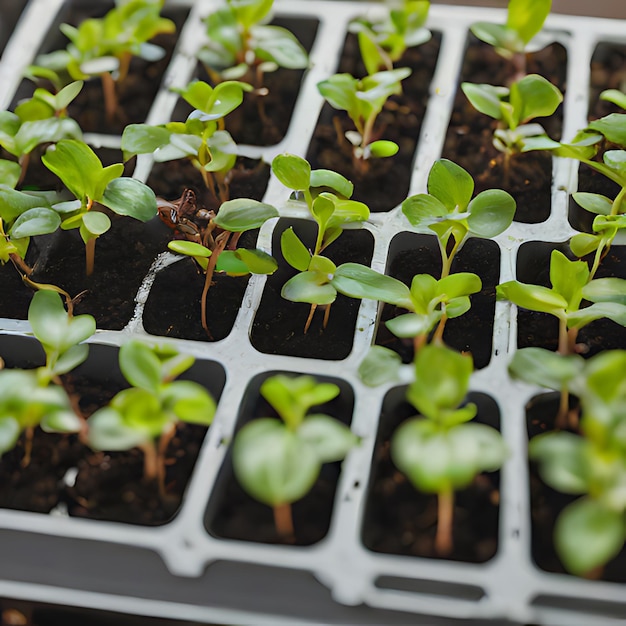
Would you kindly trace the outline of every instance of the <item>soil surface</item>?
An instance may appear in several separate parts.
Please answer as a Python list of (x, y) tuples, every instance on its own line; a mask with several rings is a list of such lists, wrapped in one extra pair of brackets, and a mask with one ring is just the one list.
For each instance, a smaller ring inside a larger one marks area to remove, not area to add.
[[(288, 301), (281, 296), (281, 290), (286, 281), (298, 273), (285, 261), (280, 248), (280, 238), (284, 230), (291, 226), (304, 244), (311, 250), (315, 245), (316, 225), (310, 221), (290, 219), (281, 219), (273, 231), (272, 253), (278, 262), (278, 270), (267, 279), (259, 307), (254, 320), (250, 337), (253, 347), (264, 353), (332, 360), (347, 358), (352, 347), (360, 300), (346, 297), (340, 294), (331, 306), (327, 327), (323, 327), (324, 313), (321, 306), (316, 310), (307, 333), (303, 331), (311, 309), (309, 304)], [(342, 235), (325, 250), (324, 254), (337, 265), (348, 262), (370, 265), (373, 251), (373, 240), (371, 234), (364, 230), (345, 230)]]
[[(517, 201), (516, 222), (534, 223), (544, 221), (550, 215), (552, 167), (551, 156), (547, 153), (535, 152), (516, 155), (512, 158), (509, 181), (504, 180), (503, 155), (492, 144), (493, 132), (497, 127), (497, 121), (473, 109), (460, 87), (461, 82), (506, 86), (512, 78), (514, 70), (511, 64), (496, 53), (493, 48), (469, 34), (465, 56), (451, 120), (446, 136), (442, 156), (453, 161), (468, 171), (475, 178), (475, 193), (492, 188), (499, 188), (509, 192)], [(527, 73), (537, 73), (548, 79), (564, 93), (565, 87), (566, 57), (565, 49), (559, 44), (553, 44), (540, 51), (527, 56)], [(559, 140), (562, 122), (562, 104), (550, 118), (540, 118), (533, 121), (541, 124), (552, 139)]]
[[(390, 391), (383, 404), (366, 503), (362, 532), (362, 539), (366, 547), (373, 551), (399, 555), (441, 558), (435, 551), (434, 542), (437, 520), (437, 499), (435, 495), (419, 493), (404, 475), (397, 470), (390, 457), (390, 440), (393, 433), (402, 422), (416, 415), (416, 409), (403, 399), (407, 388), (397, 388)], [(456, 493), (453, 530), (454, 544), (452, 553), (444, 558), (457, 561), (485, 562), (496, 554), (498, 537), (499, 485), (499, 472), (479, 474), (470, 487)], [(477, 422), (486, 423), (497, 428), (500, 424), (496, 403), (486, 395), (470, 393), (467, 400), (478, 404)]]
[[(446, 344), (460, 351), (472, 353), (475, 368), (479, 369), (488, 365), (491, 357), (495, 304), (495, 288), (499, 281), (500, 255), (498, 245), (491, 241), (473, 238), (467, 241), (453, 262), (452, 272), (474, 272), (482, 279), (482, 290), (471, 297), (471, 309), (462, 316), (447, 321), (444, 333), (444, 340)], [(400, 280), (409, 286), (414, 275), (426, 273), (438, 278), (441, 273), (441, 259), (439, 249), (434, 236), (404, 233), (397, 236), (391, 244), (386, 273)], [(406, 313), (406, 309), (400, 309), (391, 305), (384, 304), (376, 337), (376, 343), (394, 350), (400, 354), (404, 363), (412, 362), (414, 356), (413, 341), (409, 339), (398, 339), (383, 324), (394, 317)]]
[[(399, 152), (393, 157), (365, 161), (365, 172), (355, 167), (352, 155), (352, 148), (342, 136), (345, 131), (355, 129), (346, 112), (333, 109), (329, 104), (325, 104), (320, 114), (306, 158), (314, 169), (323, 168), (339, 172), (354, 183), (353, 199), (365, 202), (372, 212), (389, 211), (406, 199), (409, 187), (414, 155), (428, 99), (429, 90), (440, 46), (440, 35), (435, 33), (430, 41), (418, 47), (408, 49), (394, 67), (410, 67), (413, 73), (402, 82), (403, 92), (400, 96), (392, 96), (377, 118), (373, 139), (391, 140), (399, 145)], [(348, 33), (337, 73), (349, 73), (359, 79), (368, 74), (362, 64), (356, 36)], [(334, 120), (342, 129), (340, 146)]]
[[(232, 456), (229, 452), (223, 465), (210, 500), (205, 521), (206, 528), (212, 535), (223, 538), (274, 544), (286, 542), (275, 531), (272, 508), (256, 501), (239, 486), (233, 471)], [(329, 529), (335, 493), (341, 467), (341, 462), (324, 464), (316, 483), (306, 496), (292, 505), (292, 512), (295, 536), (294, 545), (310, 545), (319, 541), (326, 535)], [(270, 376), (282, 372), (272, 372), (257, 376), (250, 384), (244, 396), (245, 400), (240, 411), (236, 431), (252, 420), (263, 417), (277, 417), (276, 412), (260, 394), (259, 389), (262, 382)], [(351, 421), (354, 404), (354, 393), (348, 385), (336, 379), (317, 377), (318, 382), (330, 382), (340, 385), (341, 394), (331, 401), (315, 408), (311, 412), (328, 415), (348, 425)]]
[[(540, 479), (536, 462), (529, 463), (532, 531), (532, 557), (540, 568), (549, 572), (562, 573), (566, 572), (555, 551), (553, 538), (556, 519), (566, 506), (575, 501), (578, 497), (561, 493), (549, 487)], [(536, 435), (554, 430), (554, 424), (559, 402), (558, 394), (544, 394), (533, 399), (527, 407), (527, 423), (528, 435), (530, 439)], [(596, 572), (597, 577), (602, 580), (626, 583), (626, 547), (600, 571)]]

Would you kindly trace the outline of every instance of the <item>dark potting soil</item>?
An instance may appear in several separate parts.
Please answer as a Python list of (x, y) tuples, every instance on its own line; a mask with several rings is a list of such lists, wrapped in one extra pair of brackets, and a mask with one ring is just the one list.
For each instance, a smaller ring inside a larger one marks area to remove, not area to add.
[[(531, 545), (532, 557), (540, 569), (561, 574), (567, 573), (555, 551), (554, 542), (554, 529), (557, 518), (566, 506), (575, 501), (579, 497), (559, 492), (547, 486), (539, 476), (537, 463), (529, 462), (529, 482), (531, 505)], [(555, 393), (539, 395), (532, 399), (527, 406), (527, 427), (529, 439), (542, 433), (553, 431), (559, 404), (559, 395)], [(596, 574), (602, 580), (622, 583), (626, 582), (626, 547), (621, 552)]]
[[(549, 269), (551, 250), (558, 249), (571, 258), (573, 257), (567, 244), (551, 244), (547, 242), (527, 242), (519, 248), (517, 266), (518, 270), (517, 278), (520, 282), (550, 287)], [(554, 350), (558, 348), (558, 322), (555, 317), (548, 314), (518, 308), (517, 316), (518, 330), (518, 349), (533, 346)], [(580, 329), (577, 340), (577, 349), (584, 357), (590, 357), (604, 350), (615, 349), (626, 349), (626, 328), (606, 318), (594, 321)], [(595, 278), (610, 277), (626, 278), (626, 247), (614, 245), (601, 263)]]
[[(460, 317), (448, 320), (445, 327), (444, 338), (445, 343), (460, 351), (472, 353), (475, 368), (479, 369), (488, 365), (491, 356), (495, 306), (495, 288), (499, 281), (500, 254), (498, 246), (494, 242), (482, 239), (472, 238), (467, 241), (453, 262), (452, 273), (471, 272), (477, 274), (482, 280), (482, 290), (471, 297), (471, 310)], [(402, 281), (409, 286), (414, 275), (427, 273), (435, 277), (441, 276), (441, 257), (435, 236), (407, 233), (403, 233), (396, 236), (392, 242), (390, 248), (386, 273)], [(414, 354), (413, 341), (409, 339), (399, 339), (388, 330), (383, 323), (407, 311), (390, 305), (383, 305), (376, 337), (376, 344), (392, 349), (400, 354), (404, 363), (412, 362)]]
[[(492, 47), (478, 40), (470, 33), (468, 40), (452, 116), (446, 136), (442, 156), (453, 161), (468, 171), (474, 177), (476, 193), (491, 188), (505, 189), (515, 198), (517, 205), (515, 221), (534, 224), (543, 221), (550, 215), (551, 199), (552, 161), (549, 153), (537, 152), (514, 155), (511, 162), (509, 183), (504, 180), (503, 169), (503, 155), (492, 144), (493, 132), (497, 125), (496, 121), (473, 108), (460, 88), (461, 82), (505, 86), (511, 79), (514, 71), (512, 65), (496, 53)], [(565, 87), (566, 53), (562, 45), (553, 44), (540, 51), (528, 55), (527, 72), (540, 74), (552, 82), (563, 92)], [(562, 105), (551, 117), (532, 120), (541, 124), (552, 139), (559, 140), (562, 122)]]
[[(220, 472), (205, 515), (205, 526), (212, 535), (222, 538), (273, 544), (286, 542), (275, 531), (272, 508), (256, 501), (240, 487), (235, 477), (232, 464), (232, 455), (229, 451)], [(324, 464), (316, 483), (306, 496), (292, 505), (292, 511), (295, 537), (292, 545), (311, 545), (321, 540), (327, 533), (330, 526), (334, 498), (341, 468), (341, 462)], [(257, 376), (250, 382), (241, 407), (236, 428), (237, 433), (247, 422), (263, 417), (277, 417), (276, 412), (260, 394), (259, 389), (262, 382), (270, 376), (283, 372), (268, 372)], [(341, 392), (336, 398), (315, 408), (314, 412), (328, 415), (348, 425), (351, 423), (354, 404), (354, 392), (350, 386), (338, 379), (317, 377), (318, 382), (329, 382), (339, 385)]]
[[(372, 551), (399, 555), (441, 558), (436, 552), (434, 544), (437, 520), (437, 496), (418, 492), (404, 475), (397, 470), (390, 457), (390, 440), (393, 433), (402, 422), (416, 415), (416, 410), (405, 399), (406, 387), (392, 389), (384, 400), (366, 500), (361, 539), (365, 546)], [(496, 554), (498, 540), (499, 472), (479, 474), (470, 487), (455, 493), (453, 534), (454, 542), (453, 551), (444, 558), (457, 561), (485, 562)], [(477, 421), (498, 428), (500, 420), (496, 402), (485, 394), (469, 393), (467, 401), (476, 403), (478, 407)]]
[[(344, 131), (355, 129), (346, 112), (333, 109), (328, 103), (323, 106), (306, 157), (314, 169), (323, 168), (339, 172), (354, 183), (353, 199), (365, 202), (372, 212), (389, 211), (406, 199), (409, 187), (414, 155), (428, 99), (430, 86), (439, 51), (441, 36), (436, 32), (430, 41), (415, 48), (409, 48), (394, 67), (410, 67), (413, 73), (402, 82), (403, 92), (400, 96), (392, 96), (376, 120), (374, 139), (392, 140), (399, 145), (399, 151), (394, 157), (369, 160), (365, 162), (366, 170), (362, 172), (355, 168), (352, 156), (352, 147), (343, 136)], [(368, 74), (362, 64), (356, 36), (348, 33), (339, 64), (338, 73), (349, 73), (358, 78)], [(338, 138), (334, 122), (335, 118), (342, 129), (342, 136)]]
[[(262, 145), (276, 144), (284, 138), (289, 126), (304, 74), (304, 70), (280, 68), (273, 72), (263, 73), (262, 85), (257, 85), (254, 75), (247, 75), (239, 79), (259, 87), (265, 87), (268, 91), (267, 95), (261, 96), (249, 93), (244, 94), (244, 99), (241, 105), (226, 117), (226, 127), (237, 144)], [(319, 24), (319, 20), (303, 18), (275, 18), (270, 24), (285, 28), (293, 33), (308, 53), (312, 48)], [(191, 111), (191, 107), (181, 98), (174, 112), (173, 119), (184, 120)], [(203, 65), (199, 62), (195, 74), (198, 79), (214, 84)]]
[[(77, 121), (83, 132), (92, 132), (114, 134), (121, 134), (127, 124), (145, 122), (170, 60), (181, 29), (189, 12), (187, 8), (182, 7), (172, 10), (163, 10), (162, 15), (174, 21), (176, 25), (176, 33), (157, 35), (151, 42), (165, 49), (165, 56), (158, 61), (148, 62), (138, 57), (132, 59), (127, 77), (116, 86), (119, 106), (115, 120), (107, 120), (104, 109), (104, 100), (101, 81), (97, 78), (86, 81), (80, 93), (68, 108), (68, 114)], [(85, 5), (78, 2), (68, 2), (51, 28), (48, 38), (38, 54), (46, 53), (59, 49), (65, 49), (68, 41), (58, 28), (61, 23), (65, 22), (76, 26), (87, 18), (101, 17), (115, 5), (111, 1)], [(34, 90), (34, 84), (29, 81), (23, 81), (18, 90), (14, 104), (21, 99), (30, 97)]]
[[(310, 304), (291, 302), (281, 297), (281, 290), (286, 281), (298, 273), (285, 261), (280, 248), (280, 237), (287, 228), (292, 227), (297, 235), (310, 250), (315, 246), (316, 227), (312, 221), (282, 218), (274, 229), (272, 243), (272, 253), (278, 264), (278, 270), (267, 279), (259, 307), (254, 318), (250, 337), (253, 347), (264, 353), (330, 360), (339, 360), (347, 357), (352, 348), (356, 322), (360, 301), (339, 294), (331, 306), (327, 327), (323, 327), (324, 312), (321, 307), (316, 310), (307, 333), (303, 331), (311, 309)], [(338, 266), (343, 263), (352, 262), (369, 265), (373, 254), (373, 239), (370, 233), (362, 230), (347, 230), (323, 252)]]

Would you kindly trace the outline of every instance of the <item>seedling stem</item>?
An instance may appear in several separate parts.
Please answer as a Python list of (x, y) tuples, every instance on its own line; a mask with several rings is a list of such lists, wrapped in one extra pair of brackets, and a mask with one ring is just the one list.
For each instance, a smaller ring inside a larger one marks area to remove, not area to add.
[(453, 531), (454, 493), (451, 489), (439, 492), (438, 497), (438, 512), (437, 529), (435, 541), (435, 548), (437, 553), (442, 556), (447, 555), (452, 551), (453, 545)]
[(274, 505), (273, 510), (275, 527), (279, 536), (287, 542), (293, 543), (295, 534), (293, 523), (292, 506), (288, 503)]

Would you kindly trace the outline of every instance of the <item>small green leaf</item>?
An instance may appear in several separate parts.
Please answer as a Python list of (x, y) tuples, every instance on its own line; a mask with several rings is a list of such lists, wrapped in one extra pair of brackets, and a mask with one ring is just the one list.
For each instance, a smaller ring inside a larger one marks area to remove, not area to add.
[(508, 89), (503, 92), (502, 89), (488, 84), (477, 84), (465, 82), (460, 85), (464, 93), (473, 107), (478, 111), (499, 121), (502, 117), (501, 97), (508, 94)]
[(238, 481), (247, 492), (259, 501), (271, 506), (297, 501), (306, 495), (317, 480), (321, 465), (312, 447), (282, 424), (279, 420), (265, 418), (255, 420), (246, 425), (238, 432), (233, 445), (233, 468)]
[(308, 415), (299, 427), (297, 432), (299, 437), (307, 443), (314, 451), (320, 463), (336, 462), (343, 459), (347, 454), (359, 441), (358, 437), (344, 423), (325, 415)]
[(52, 233), (58, 229), (61, 223), (61, 220), (57, 212), (51, 209), (39, 207), (27, 210), (16, 219), (10, 230), (10, 236), (17, 239), (21, 238)]
[(211, 250), (196, 242), (180, 240), (175, 240), (168, 242), (168, 248), (174, 252), (192, 257), (207, 258), (212, 254)]
[(620, 146), (626, 146), (626, 125), (624, 122), (626, 115), (618, 113), (612, 113), (598, 120), (591, 121), (588, 128), (600, 132), (607, 140)]
[(399, 151), (399, 145), (393, 142), (386, 140), (378, 140), (369, 144), (366, 148), (372, 157), (381, 158), (385, 158), (393, 156)]
[(508, 281), (497, 286), (496, 293), (498, 299), (505, 299), (510, 301), (520, 307), (535, 311), (548, 313), (558, 316), (563, 315), (568, 304), (565, 298), (551, 289), (542, 286), (525, 284), (514, 281)]
[(342, 196), (348, 199), (352, 196), (354, 186), (351, 182), (339, 173), (325, 169), (311, 170), (310, 181), (310, 188), (323, 188), (327, 187), (333, 190)]
[(354, 263), (345, 263), (337, 268), (332, 279), (332, 285), (341, 293), (353, 298), (367, 298), (393, 304), (408, 309), (412, 308), (411, 295), (408, 287), (400, 281), (392, 277), (377, 272), (368, 267)]
[(522, 40), (524, 45), (528, 44), (533, 37), (540, 31), (551, 9), (551, 0), (510, 0), (508, 10), (506, 26), (514, 30)]
[(311, 260), (311, 254), (295, 233), (291, 226), (281, 234), (281, 251), (287, 263), (296, 269), (302, 272), (307, 271)]
[(274, 174), (282, 184), (289, 188), (297, 191), (308, 190), (310, 186), (311, 174), (311, 168), (309, 162), (298, 156), (290, 154), (279, 154), (272, 160), (272, 170)]
[(567, 570), (574, 574), (583, 575), (606, 563), (618, 554), (624, 545), (625, 535), (623, 514), (604, 507), (599, 503), (589, 498), (581, 498), (568, 506), (560, 515), (555, 526), (555, 544), (557, 551)]
[(157, 391), (161, 382), (161, 364), (159, 358), (149, 346), (137, 340), (129, 340), (120, 347), (119, 354), (119, 363), (121, 371), (130, 384), (150, 392)]
[(40, 427), (44, 432), (65, 433), (75, 433), (81, 431), (84, 422), (73, 412), (69, 410), (59, 410), (47, 413), (42, 419), (40, 423)]
[(126, 177), (121, 177), (113, 180), (107, 185), (102, 197), (99, 202), (109, 208), (118, 215), (129, 216), (143, 222), (147, 222), (157, 215), (157, 206), (155, 194), (151, 188), (135, 179)]
[(400, 355), (396, 352), (387, 348), (381, 346), (374, 345), (369, 350), (366, 356), (359, 366), (358, 371), (359, 377), (364, 384), (368, 386), (373, 387), (397, 380), (402, 362)]
[(563, 355), (538, 347), (529, 347), (518, 350), (514, 355), (509, 365), (509, 371), (512, 377), (517, 378), (529, 383), (556, 390), (568, 385), (582, 373), (584, 361), (580, 355)]
[(149, 438), (147, 434), (141, 430), (130, 428), (126, 425), (121, 414), (116, 409), (109, 407), (105, 407), (94, 412), (88, 420), (88, 441), (90, 446), (96, 450), (112, 451), (123, 450), (129, 450), (141, 444)]
[(279, 215), (276, 208), (268, 204), (245, 198), (239, 198), (225, 202), (221, 205), (217, 215), (213, 221), (218, 227), (231, 232), (242, 232), (260, 227), (268, 220)]
[(21, 430), (18, 421), (13, 417), (9, 415), (5, 416), (4, 415), (0, 417), (0, 456), (9, 450), (13, 449), (19, 438)]
[(449, 212), (447, 207), (438, 199), (428, 194), (417, 194), (406, 199), (402, 204), (402, 211), (412, 226), (417, 227), (430, 225), (439, 218), (446, 216)]
[(428, 179), (428, 192), (442, 203), (446, 207), (447, 212), (458, 211), (464, 212), (472, 198), (474, 187), (474, 181), (468, 172), (453, 162), (446, 159), (440, 159), (433, 164)]
[(337, 293), (335, 288), (331, 284), (325, 283), (320, 284), (319, 273), (306, 271), (300, 273), (293, 277), (284, 284), (281, 293), (282, 297), (293, 302), (303, 302), (312, 304), (323, 305), (330, 304), (335, 301)]
[(492, 238), (504, 232), (512, 223), (516, 208), (516, 203), (512, 196), (503, 190), (491, 189), (482, 192), (472, 199), (468, 207), (469, 212), (468, 223), (471, 234), (486, 238)]
[(585, 285), (582, 289), (582, 294), (584, 298), (592, 302), (615, 302), (621, 304), (626, 305), (626, 280), (615, 277), (606, 277), (592, 280)]
[[(21, 168), (19, 163), (0, 158), (0, 180), (8, 187), (14, 188), (18, 183), (21, 173)], [(0, 144), (1, 142), (1, 135), (0, 137)]]
[(91, 235), (100, 236), (109, 230), (111, 226), (110, 218), (105, 214), (98, 211), (90, 211), (82, 214), (82, 223), (84, 227)]
[(572, 196), (576, 203), (586, 210), (594, 214), (607, 215), (611, 215), (612, 206), (613, 202), (607, 197), (599, 194), (584, 192), (576, 192), (572, 194)]
[(278, 267), (276, 260), (270, 255), (262, 250), (254, 249), (247, 249), (241, 248), (235, 251), (235, 255), (244, 263), (250, 273), (261, 275), (268, 275), (274, 273)]
[(181, 380), (170, 382), (162, 392), (162, 399), (163, 403), (166, 407), (170, 407), (173, 412), (180, 421), (208, 426), (212, 423), (216, 408), (215, 402), (211, 396), (203, 386), (193, 381)]

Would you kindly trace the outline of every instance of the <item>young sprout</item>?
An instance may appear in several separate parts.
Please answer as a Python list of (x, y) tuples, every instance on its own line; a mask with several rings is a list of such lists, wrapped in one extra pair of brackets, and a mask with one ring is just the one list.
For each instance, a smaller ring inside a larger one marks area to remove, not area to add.
[[(337, 291), (332, 282), (337, 267), (331, 260), (321, 254), (323, 250), (340, 236), (347, 225), (365, 221), (369, 218), (369, 210), (365, 204), (350, 199), (353, 189), (353, 184), (339, 174), (328, 170), (311, 170), (310, 164), (303, 158), (289, 154), (283, 154), (275, 157), (272, 163), (272, 171), (285, 186), (301, 194), (317, 226), (317, 236), (313, 251), (309, 250), (291, 228), (284, 231), (281, 237), (281, 250), (286, 262), (300, 272), (283, 284), (281, 296), (293, 302), (305, 302), (311, 304), (311, 310), (303, 331), (307, 332), (316, 309), (319, 305), (325, 310), (324, 327), (327, 323), (330, 312), (330, 306), (336, 299)], [(324, 191), (316, 195), (316, 189), (327, 188), (333, 191)]]
[(109, 230), (111, 223), (110, 218), (103, 212), (96, 210), (96, 205), (102, 205), (119, 215), (129, 216), (144, 222), (153, 218), (157, 213), (156, 198), (153, 191), (140, 181), (127, 177), (122, 177), (124, 167), (122, 163), (103, 167), (101, 161), (89, 146), (79, 140), (63, 140), (58, 143), (50, 146), (42, 157), (43, 164), (60, 178), (75, 200), (56, 205), (55, 209), (63, 214), (61, 228), (65, 230), (78, 228), (86, 248), (86, 275), (92, 275), (94, 267), (95, 243), (97, 238)]
[(6, 111), (0, 112), (0, 146), (17, 158), (20, 168), (20, 175), (14, 187), (19, 185), (24, 179), (32, 151), (38, 146), (59, 141), (63, 139), (82, 139), (82, 132), (77, 122), (67, 115), (67, 107), (78, 94), (83, 86), (82, 81), (74, 81), (55, 94), (43, 88), (37, 88), (30, 99), (20, 102), (13, 113)]
[[(559, 320), (558, 352), (563, 355), (575, 354), (576, 339), (580, 329), (597, 319), (606, 318), (626, 327), (626, 305), (623, 300), (626, 289), (626, 280), (614, 277), (591, 279), (588, 264), (583, 261), (570, 261), (564, 254), (557, 250), (552, 250), (550, 264), (550, 274), (551, 288), (514, 281), (508, 281), (497, 286), (496, 292), (499, 299), (505, 299), (520, 307), (531, 310), (551, 314)], [(561, 403), (557, 423), (562, 426), (569, 412), (568, 391), (567, 385), (562, 385), (561, 390)], [(589, 306), (581, 306), (584, 301), (592, 302)]]
[(427, 19), (430, 6), (429, 0), (403, 0), (401, 6), (390, 9), (383, 19), (374, 21), (363, 18), (355, 19), (349, 26), (351, 32), (357, 33), (361, 55), (368, 74), (374, 74), (380, 70), (392, 70), (394, 63), (400, 60), (407, 48), (420, 45), (428, 41), (431, 37), (430, 31), (424, 27)]
[(119, 364), (123, 375), (132, 387), (120, 391), (107, 406), (95, 411), (88, 420), (88, 442), (95, 450), (120, 451), (140, 447), (144, 454), (144, 477), (148, 480), (157, 480), (161, 495), (165, 494), (165, 452), (180, 422), (209, 426), (213, 419), (216, 407), (214, 400), (204, 387), (193, 381), (175, 379), (192, 366), (195, 360), (193, 356), (181, 354), (172, 346), (167, 345), (151, 347), (137, 340), (131, 340), (121, 346), (119, 352)]
[(132, 57), (137, 56), (149, 61), (160, 60), (165, 54), (164, 49), (148, 42), (160, 33), (173, 33), (176, 25), (170, 20), (159, 16), (165, 0), (116, 0), (116, 6), (102, 18), (85, 19), (77, 28), (67, 24), (61, 24), (60, 29), (70, 41), (66, 49), (39, 56), (35, 61), (35, 67), (29, 68), (28, 73), (41, 76), (47, 69), (57, 73), (64, 72), (74, 80), (86, 80), (93, 77), (99, 76), (102, 82), (107, 120), (112, 121), (118, 113), (117, 85), (126, 79)]
[(566, 569), (576, 575), (596, 577), (603, 566), (620, 552), (626, 539), (624, 520), (626, 505), (623, 486), (626, 481), (626, 448), (624, 444), (624, 407), (626, 400), (623, 373), (626, 366), (626, 350), (613, 350), (594, 356), (585, 363), (579, 376), (578, 394), (581, 400), (582, 417), (580, 423), (581, 435), (565, 432), (548, 432), (534, 437), (529, 443), (529, 456), (537, 462), (541, 479), (551, 487), (563, 493), (582, 496), (563, 509), (557, 519), (554, 531), (554, 539), (557, 552)]
[(350, 450), (359, 440), (346, 425), (325, 414), (307, 414), (311, 408), (328, 402), (340, 394), (339, 386), (331, 383), (319, 383), (311, 376), (292, 377), (285, 375), (275, 375), (266, 379), (261, 386), (260, 393), (275, 410), (280, 419), (264, 417), (249, 422), (237, 433), (233, 446), (233, 465), (236, 478), (242, 486), (252, 497), (273, 508), (276, 531), (280, 538), (290, 542), (294, 540), (294, 529), (291, 510), (291, 504), (305, 496), (315, 484), (323, 464), (342, 460)]
[(32, 370), (0, 370), (0, 455), (14, 447), (21, 433), (25, 432), (25, 451), (21, 466), (27, 466), (30, 460), (34, 430), (38, 426), (46, 432), (69, 433), (80, 432), (85, 422), (74, 411), (71, 400), (62, 386), (59, 376), (72, 370), (87, 358), (89, 347), (83, 342), (95, 333), (96, 327), (94, 318), (89, 315), (72, 316), (65, 311), (59, 295), (52, 291), (36, 291), (29, 307), (28, 317), (33, 333), (43, 347), (46, 357), (45, 365)]
[(494, 130), (493, 145), (504, 154), (504, 185), (508, 187), (511, 156), (528, 150), (527, 144), (530, 140), (545, 136), (545, 131), (540, 124), (528, 122), (538, 117), (546, 117), (552, 115), (563, 100), (563, 96), (557, 87), (541, 76), (532, 73), (511, 84), (510, 88), (482, 84), (464, 83), (460, 86), (474, 108), (498, 121), (498, 127)]
[(449, 275), (454, 258), (469, 237), (493, 238), (506, 230), (512, 222), (516, 206), (515, 200), (505, 191), (498, 189), (486, 190), (473, 197), (474, 181), (467, 171), (447, 159), (439, 159), (433, 165), (430, 171), (427, 184), (428, 194), (417, 194), (406, 199), (402, 205), (402, 211), (412, 226), (419, 228), (426, 227), (437, 236), (442, 260), (441, 279)]
[(361, 264), (347, 263), (337, 267), (331, 284), (341, 293), (354, 298), (369, 298), (405, 309), (409, 312), (385, 322), (386, 327), (397, 337), (414, 339), (416, 353), (426, 343), (432, 330), (437, 326), (432, 340), (439, 343), (443, 342), (443, 332), (447, 319), (458, 317), (467, 312), (471, 306), (469, 296), (480, 291), (483, 283), (476, 274), (463, 272), (449, 275), (439, 280), (428, 274), (420, 274), (413, 277), (410, 288), (402, 282), (394, 278), (377, 272)]
[[(192, 257), (206, 274), (201, 300), (201, 315), (202, 325), (208, 336), (211, 337), (206, 312), (206, 303), (214, 272), (224, 272), (229, 275), (272, 274), (277, 268), (277, 263), (273, 257), (259, 249), (235, 248), (241, 233), (259, 228), (269, 219), (280, 216), (274, 206), (250, 199), (240, 198), (224, 202), (220, 207), (218, 213), (208, 212), (208, 220), (202, 228), (197, 228), (187, 235), (187, 241), (175, 240), (168, 244), (169, 249), (177, 253)], [(196, 224), (190, 221), (188, 228)]]
[[(373, 73), (360, 80), (347, 73), (333, 75), (317, 85), (319, 91), (332, 107), (338, 110), (346, 111), (356, 130), (346, 131), (345, 137), (351, 145), (354, 164), (358, 172), (363, 173), (367, 172), (367, 160), (373, 157), (377, 158), (390, 157), (398, 152), (398, 145), (388, 140), (375, 140), (374, 126), (378, 116), (390, 96), (402, 93), (401, 81), (411, 74), (410, 68), (400, 68)], [(339, 137), (339, 145), (344, 145), (343, 138)]]
[(244, 78), (254, 83), (257, 89), (263, 88), (263, 73), (274, 71), (281, 67), (292, 69), (305, 69), (308, 65), (308, 55), (296, 38), (288, 29), (268, 24), (274, 0), (227, 0), (227, 6), (212, 13), (205, 18), (207, 41), (197, 54), (198, 58), (215, 81)]
[(391, 440), (391, 459), (419, 491), (438, 494), (438, 511), (435, 550), (443, 557), (453, 550), (453, 519), (455, 491), (468, 487), (480, 472), (498, 470), (506, 457), (506, 448), (499, 432), (488, 425), (469, 422), (477, 415), (477, 405), (465, 402), (473, 367), (471, 356), (458, 353), (442, 345), (428, 344), (415, 356), (415, 379), (408, 388), (407, 399), (421, 415), (405, 421), (394, 433)]
[(507, 18), (505, 25), (487, 22), (477, 22), (470, 27), (473, 34), (479, 39), (494, 47), (497, 53), (512, 61), (516, 71), (515, 81), (526, 74), (526, 53), (541, 49), (547, 43), (539, 37), (533, 42), (534, 38), (539, 34), (551, 9), (551, 0), (509, 0)]
[(202, 81), (192, 81), (185, 89), (177, 90), (194, 109), (185, 122), (170, 122), (162, 125), (130, 124), (124, 129), (121, 144), (125, 161), (138, 154), (152, 154), (155, 162), (165, 162), (182, 159), (188, 159), (201, 175), (205, 186), (218, 204), (229, 199), (229, 182), (237, 157), (237, 147), (229, 132), (224, 129), (224, 117), (238, 107), (243, 100), (243, 93), (253, 88), (246, 83), (235, 81), (228, 81), (221, 83), (214, 88)]

